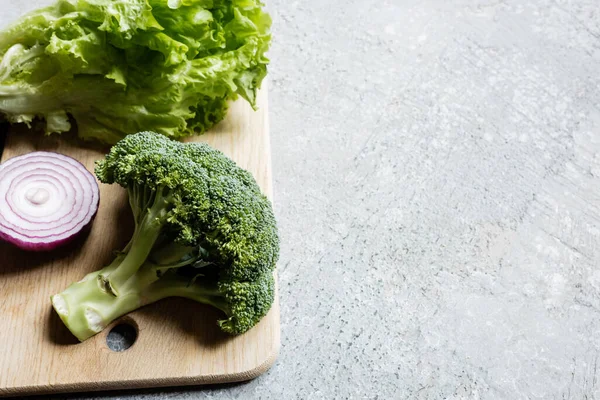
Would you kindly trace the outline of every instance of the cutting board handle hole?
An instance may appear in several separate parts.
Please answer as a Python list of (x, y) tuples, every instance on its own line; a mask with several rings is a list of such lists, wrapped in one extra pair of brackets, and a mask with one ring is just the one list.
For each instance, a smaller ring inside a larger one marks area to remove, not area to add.
[(121, 352), (130, 348), (135, 342), (138, 336), (138, 330), (134, 323), (128, 321), (118, 323), (112, 328), (107, 335), (106, 338), (107, 347), (114, 352)]

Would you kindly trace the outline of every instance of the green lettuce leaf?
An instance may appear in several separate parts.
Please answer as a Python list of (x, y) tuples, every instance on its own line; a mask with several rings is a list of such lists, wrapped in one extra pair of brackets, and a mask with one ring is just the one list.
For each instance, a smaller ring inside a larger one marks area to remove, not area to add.
[(52, 6), (32, 12), (0, 32), (0, 116), (10, 123), (30, 123), (37, 118), (45, 120), (47, 134), (70, 131), (72, 119), (76, 121), (79, 136), (112, 144), (129, 134), (150, 129), (175, 139), (206, 131), (225, 117), (228, 101), (241, 96), (256, 109), (256, 95), (267, 72), (271, 20), (259, 0), (60, 0)]

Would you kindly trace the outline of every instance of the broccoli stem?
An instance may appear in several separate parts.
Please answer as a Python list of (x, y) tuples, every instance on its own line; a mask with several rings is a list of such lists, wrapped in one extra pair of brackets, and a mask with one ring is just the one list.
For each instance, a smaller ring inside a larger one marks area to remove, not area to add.
[(52, 296), (52, 305), (66, 326), (81, 342), (100, 332), (109, 324), (118, 318), (151, 302), (141, 294), (144, 284), (142, 278), (137, 283), (140, 287), (131, 286), (129, 291), (116, 296), (105, 290), (101, 277), (102, 270), (88, 275), (84, 280), (73, 284), (59, 294)]
[(102, 270), (88, 275), (81, 281), (71, 285), (61, 293), (53, 296), (52, 301), (54, 308), (66, 326), (80, 341), (84, 341), (105, 329), (109, 324), (120, 317), (146, 305), (168, 297), (183, 297), (202, 303), (211, 305), (220, 309), (229, 315), (229, 308), (216, 287), (204, 286), (199, 283), (190, 284), (189, 279), (179, 276), (175, 273), (170, 273), (159, 279), (156, 273), (156, 268), (149, 264), (143, 265), (136, 274), (129, 279), (125, 288), (116, 296), (105, 287), (102, 276), (106, 271), (114, 269), (115, 264), (119, 264), (118, 257), (113, 263)]
[(170, 297), (183, 297), (201, 303), (213, 306), (219, 309), (229, 316), (231, 311), (223, 296), (216, 286), (205, 285), (201, 282), (196, 282), (192, 283), (187, 279), (171, 273), (171, 275), (161, 279), (150, 285), (146, 291), (146, 296), (151, 302)]
[(150, 203), (153, 199), (153, 191), (144, 185), (132, 185), (134, 186), (128, 189), (128, 193), (129, 203), (133, 213), (134, 219), (136, 226), (138, 225), (140, 216), (145, 212), (150, 205)]
[(114, 296), (118, 296), (120, 292), (124, 290), (129, 281), (143, 265), (160, 235), (162, 229), (166, 221), (165, 220), (167, 213), (166, 207), (168, 203), (167, 199), (160, 194), (155, 196), (153, 204), (147, 211), (139, 222), (136, 222), (136, 227), (132, 239), (126, 248), (127, 252), (124, 259), (116, 269), (108, 271), (99, 276), (103, 281), (105, 286)]

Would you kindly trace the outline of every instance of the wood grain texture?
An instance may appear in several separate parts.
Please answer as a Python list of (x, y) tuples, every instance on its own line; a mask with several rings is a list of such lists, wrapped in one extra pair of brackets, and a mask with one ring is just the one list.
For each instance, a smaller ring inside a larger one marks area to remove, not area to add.
[[(101, 199), (99, 212), (89, 232), (67, 247), (50, 253), (34, 254), (21, 251), (5, 243), (0, 244), (0, 396), (8, 396), (41, 393), (102, 390), (231, 382), (249, 380), (266, 371), (277, 357), (280, 342), (279, 307), (277, 299), (269, 314), (254, 328), (245, 334), (234, 338), (221, 333), (215, 323), (220, 313), (210, 307), (182, 299), (168, 299), (141, 309), (115, 322), (103, 332), (83, 343), (78, 343), (66, 329), (51, 307), (50, 296), (61, 291), (74, 281), (81, 279), (86, 273), (97, 270), (110, 261), (114, 251), (123, 247), (132, 233), (132, 221), (124, 190), (117, 186), (101, 185)], [(256, 113), (243, 101), (233, 103), (226, 119), (208, 134), (192, 139), (206, 142), (221, 150), (254, 175), (266, 194), (271, 197), (271, 166), (266, 90), (262, 90), (259, 101), (260, 109)], [(79, 142), (72, 137), (46, 136), (20, 129), (9, 131), (2, 160), (37, 150), (55, 151), (75, 157), (93, 171), (94, 161), (102, 157), (107, 150)], [(106, 337), (111, 327), (124, 319), (138, 326), (139, 334), (134, 345), (125, 352), (113, 352), (106, 346)]]

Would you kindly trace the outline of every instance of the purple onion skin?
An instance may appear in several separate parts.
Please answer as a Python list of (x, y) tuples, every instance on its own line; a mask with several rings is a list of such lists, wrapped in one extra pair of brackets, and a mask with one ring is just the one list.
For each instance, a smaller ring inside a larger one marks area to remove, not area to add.
[(1, 229), (0, 231), (0, 239), (13, 245), (23, 250), (31, 252), (46, 252), (54, 250), (64, 246), (72, 242), (82, 234), (89, 230), (97, 214), (99, 205), (99, 199), (96, 206), (96, 211), (92, 216), (89, 222), (78, 231), (73, 233), (71, 236), (56, 241), (35, 243), (24, 241), (5, 234)]
[[(98, 212), (100, 201), (100, 193), (98, 184), (95, 178), (92, 181), (95, 189), (98, 194), (96, 204), (90, 205), (89, 208), (93, 207), (94, 212), (90, 217), (89, 221), (78, 230), (73, 232), (70, 236), (57, 240), (51, 240), (43, 242), (32, 242), (20, 239), (7, 234), (0, 225), (0, 239), (15, 246), (16, 247), (29, 252), (47, 252), (66, 246), (84, 233), (90, 230), (93, 223)], [(80, 165), (81, 168), (89, 173), (83, 163), (69, 156), (59, 153), (45, 151), (40, 153), (55, 154), (64, 157), (66, 157)]]

